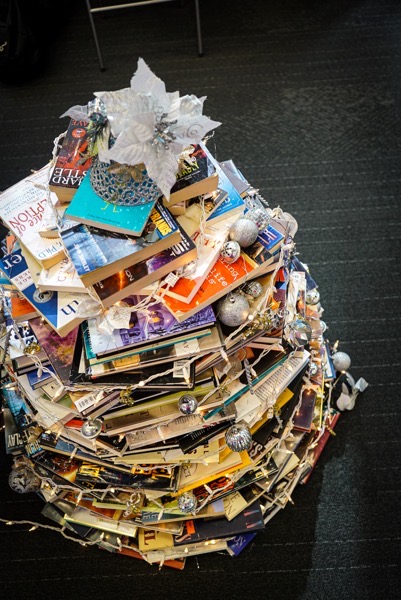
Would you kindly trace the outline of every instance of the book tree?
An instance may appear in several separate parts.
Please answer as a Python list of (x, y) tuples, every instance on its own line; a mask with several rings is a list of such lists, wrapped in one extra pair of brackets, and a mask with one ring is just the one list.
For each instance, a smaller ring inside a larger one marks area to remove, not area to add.
[(217, 161), (210, 149), (210, 140), (219, 123), (203, 115), (204, 98), (169, 92), (141, 58), (129, 87), (113, 92), (97, 92), (86, 106), (74, 106), (65, 113), (70, 125), (56, 142), (48, 164), (0, 194), (0, 217), (8, 232), (1, 244), (1, 384), (6, 450), (13, 462), (8, 482), (15, 493), (36, 493), (43, 501), (43, 513), (54, 529), (75, 542), (97, 546), (155, 564), (181, 569), (192, 556), (218, 551), (237, 556), (288, 502), (296, 486), (306, 484), (342, 412), (353, 408), (356, 396), (368, 386), (363, 378), (355, 382), (349, 371), (351, 358), (328, 340), (318, 285), (295, 249), (296, 221), (292, 215), (268, 203), (232, 160)]

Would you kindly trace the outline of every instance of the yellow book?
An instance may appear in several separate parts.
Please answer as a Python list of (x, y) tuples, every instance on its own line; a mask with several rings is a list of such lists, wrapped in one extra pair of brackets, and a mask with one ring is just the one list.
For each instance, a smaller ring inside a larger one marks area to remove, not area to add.
[(220, 456), (221, 460), (219, 464), (215, 465), (205, 465), (201, 463), (194, 463), (182, 466), (177, 492), (170, 495), (176, 496), (202, 485), (206, 484), (220, 476), (227, 476), (231, 473), (238, 470), (243, 469), (252, 463), (247, 451), (239, 453), (233, 452), (227, 448), (221, 451)]
[(175, 546), (174, 545), (174, 539), (172, 534), (161, 531), (151, 530), (145, 529), (140, 527), (138, 530), (138, 547), (141, 552), (147, 552)]

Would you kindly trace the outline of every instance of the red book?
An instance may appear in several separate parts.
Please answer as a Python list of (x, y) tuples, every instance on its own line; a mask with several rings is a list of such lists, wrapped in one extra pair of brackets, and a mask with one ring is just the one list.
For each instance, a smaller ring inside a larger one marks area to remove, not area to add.
[(331, 432), (335, 427), (340, 416), (340, 413), (335, 413), (332, 417), (327, 419), (326, 424), (326, 428), (320, 439), (312, 452), (311, 468), (307, 475), (303, 478), (301, 483), (306, 483), (311, 475), (316, 465), (325, 446), (332, 434)]

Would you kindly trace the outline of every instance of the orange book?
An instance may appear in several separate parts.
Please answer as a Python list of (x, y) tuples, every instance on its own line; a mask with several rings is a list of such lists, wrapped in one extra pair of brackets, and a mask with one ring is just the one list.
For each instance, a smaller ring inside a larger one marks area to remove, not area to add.
[(33, 318), (38, 316), (39, 314), (33, 305), (26, 299), (18, 295), (11, 295), (11, 315), (14, 321), (17, 322), (26, 321)]
[(228, 264), (220, 257), (211, 269), (197, 292), (189, 304), (165, 295), (162, 300), (165, 305), (172, 313), (177, 320), (181, 322), (222, 297), (243, 283), (248, 279), (252, 279), (260, 274), (257, 264), (246, 254), (242, 252), (238, 260), (231, 264)]

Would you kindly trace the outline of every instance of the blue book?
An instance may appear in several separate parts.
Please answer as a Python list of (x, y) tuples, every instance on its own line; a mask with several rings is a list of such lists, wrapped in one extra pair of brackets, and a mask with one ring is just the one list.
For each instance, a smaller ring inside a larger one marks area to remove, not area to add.
[(218, 176), (218, 184), (217, 191), (225, 195), (225, 198), (209, 216), (206, 220), (206, 223), (211, 224), (218, 222), (232, 215), (238, 214), (238, 218), (243, 214), (246, 207), (245, 201), (241, 196), (215, 158), (209, 153), (210, 159), (214, 163)]
[(80, 301), (87, 299), (87, 293), (83, 294), (52, 291), (41, 291), (35, 285), (26, 261), (20, 249), (16, 249), (10, 254), (0, 259), (0, 267), (12, 283), (21, 293), (35, 308), (38, 312), (60, 336), (66, 335), (85, 319), (77, 315), (77, 309)]
[(236, 536), (227, 542), (227, 551), (233, 556), (238, 556), (252, 540), (256, 537), (257, 533), (253, 532), (251, 533), (243, 533)]
[(85, 286), (89, 286), (114, 275), (127, 268), (137, 264), (181, 242), (181, 235), (178, 224), (175, 219), (163, 205), (159, 202), (151, 209), (148, 221), (140, 237), (135, 237), (76, 222), (69, 219), (64, 221), (60, 235), (67, 253), (77, 272), (78, 276)]
[(39, 454), (43, 451), (41, 446), (37, 439), (37, 435), (35, 435), (36, 423), (34, 419), (33, 411), (14, 385), (11, 384), (2, 388), (1, 393), (7, 406), (11, 413), (25, 448), (25, 451), (28, 457), (33, 457)]
[[(39, 375), (39, 371), (37, 367), (29, 372), (27, 372), (27, 376), (29, 384), (34, 390), (45, 385), (47, 383), (53, 378), (51, 374), (46, 371), (42, 371), (41, 375)], [(54, 373), (56, 373), (51, 365), (46, 365), (46, 368)]]
[(133, 236), (141, 236), (150, 216), (150, 214), (155, 204), (156, 200), (135, 206), (126, 206), (109, 203), (105, 201), (93, 191), (90, 181), (90, 170), (88, 170), (65, 212), (65, 216), (69, 219), (108, 230), (126, 234)]

